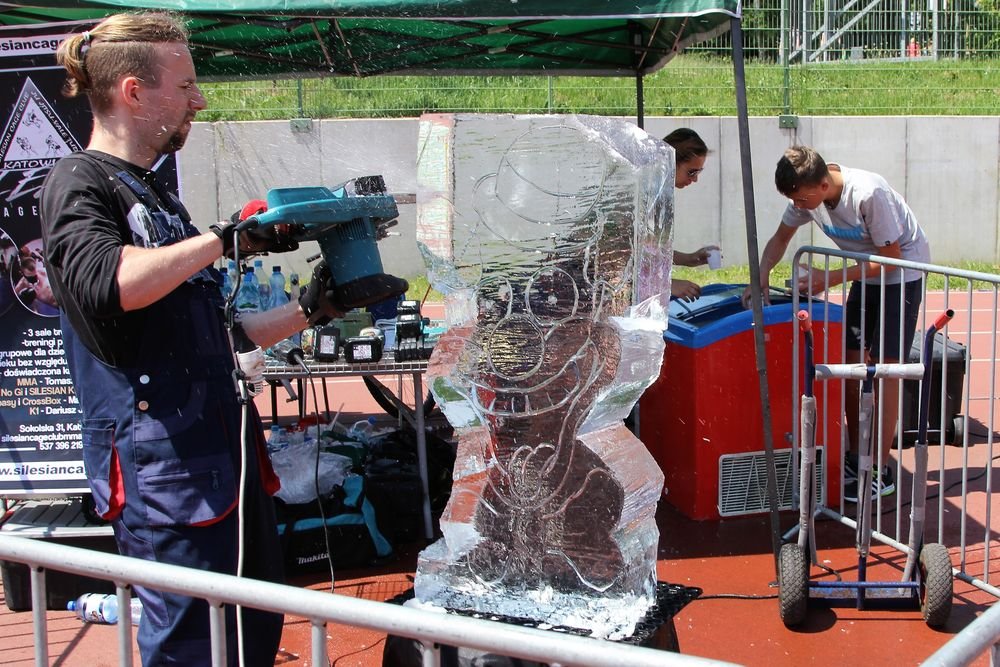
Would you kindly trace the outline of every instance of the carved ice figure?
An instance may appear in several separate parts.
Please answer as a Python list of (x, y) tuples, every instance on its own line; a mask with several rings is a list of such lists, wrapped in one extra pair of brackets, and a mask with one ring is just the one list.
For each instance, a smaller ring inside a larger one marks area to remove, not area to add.
[(657, 530), (653, 516), (664, 478), (646, 448), (621, 424), (645, 388), (659, 377), (670, 273), (674, 156), (670, 147), (623, 120), (597, 117), (441, 115), (422, 118), (419, 145), (418, 241), (434, 286), (445, 294), (449, 329), (436, 346), (429, 368), (430, 388), (457, 433), (458, 447), (452, 496), (440, 523), (444, 537), (420, 553), (415, 586), (417, 600), (450, 608), (479, 611), (586, 629), (601, 637), (626, 637), (655, 599)]

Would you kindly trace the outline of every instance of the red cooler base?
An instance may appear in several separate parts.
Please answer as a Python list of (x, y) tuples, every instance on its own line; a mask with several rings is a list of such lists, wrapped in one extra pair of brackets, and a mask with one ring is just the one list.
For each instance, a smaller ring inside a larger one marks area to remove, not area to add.
[[(675, 320), (673, 303), (660, 379), (645, 392), (640, 402), (640, 436), (665, 474), (665, 500), (689, 517), (700, 520), (767, 512), (767, 472), (751, 313), (731, 308), (730, 298), (717, 291), (708, 311), (699, 311), (699, 301), (712, 300), (712, 288), (733, 288), (721, 285), (705, 287), (702, 299), (684, 306)], [(799, 421), (800, 397), (792, 395), (793, 337), (800, 334), (793, 321), (790, 302), (781, 305), (772, 295), (772, 305), (765, 308), (765, 329), (768, 381), (780, 508), (792, 509), (791, 443), (793, 424)], [(828, 402), (826, 382), (816, 382), (817, 414), (816, 439), (818, 454), (819, 499), (830, 505), (839, 504), (841, 454), (841, 385), (831, 382)], [(826, 308), (833, 322), (823, 323), (825, 303), (813, 305), (816, 362), (840, 363), (841, 328), (839, 308)], [(802, 347), (800, 339), (798, 373), (802, 373)], [(685, 322), (684, 313), (696, 313)]]

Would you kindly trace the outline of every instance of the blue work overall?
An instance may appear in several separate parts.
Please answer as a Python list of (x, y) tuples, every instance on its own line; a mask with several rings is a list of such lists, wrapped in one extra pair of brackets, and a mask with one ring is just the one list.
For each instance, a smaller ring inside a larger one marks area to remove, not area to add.
[[(245, 538), (243, 575), (260, 580), (282, 581), (283, 571), (272, 502), (265, 491), (273, 473), (261, 459), (262, 434), (259, 417), (251, 404), (247, 438), (241, 438), (241, 409), (233, 377), (233, 353), (223, 322), (218, 285), (200, 273), (145, 310), (145, 324), (133, 366), (114, 368), (100, 361), (83, 346), (63, 314), (62, 329), (71, 372), (83, 412), (83, 457), (97, 512), (112, 522), (118, 547), (122, 555), (234, 575), (237, 569), (238, 493), (242, 441), (246, 440), (247, 479), (244, 496)], [(144, 607), (137, 638), (144, 665), (209, 665), (211, 660), (208, 607), (204, 600), (136, 587)], [(272, 665), (279, 644), (283, 620), (282, 615), (245, 609), (242, 616), (246, 665)], [(238, 663), (235, 608), (226, 608), (227, 654), (230, 666)], [(185, 236), (198, 232), (184, 219)], [(179, 216), (170, 213), (168, 223), (176, 225)], [(137, 185), (122, 179), (132, 190)]]

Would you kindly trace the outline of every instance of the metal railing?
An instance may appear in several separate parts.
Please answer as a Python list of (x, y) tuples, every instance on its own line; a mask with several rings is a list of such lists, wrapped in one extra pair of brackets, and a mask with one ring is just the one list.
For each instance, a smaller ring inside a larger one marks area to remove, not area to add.
[[(998, 386), (997, 346), (1000, 309), (1000, 276), (806, 245), (794, 254), (793, 268), (805, 263), (823, 276), (827, 306), (815, 303), (817, 296), (803, 297), (810, 312), (827, 314), (814, 317), (823, 332), (814, 339), (815, 363), (838, 363), (846, 358), (846, 325), (838, 330), (840, 320), (831, 309), (847, 301), (846, 269), (858, 261), (880, 266), (879, 276), (867, 280), (868, 285), (879, 287), (878, 312), (886, 312), (885, 274), (891, 268), (906, 269), (921, 273), (923, 294), (916, 338), (944, 309), (953, 309), (956, 315), (944, 331), (938, 360), (937, 341), (930, 357), (932, 365), (941, 364), (932, 374), (931, 413), (938, 412), (927, 426), (931, 444), (942, 445), (931, 457), (931, 472), (937, 474), (936, 494), (929, 494), (925, 516), (935, 524), (936, 534), (927, 538), (948, 547), (957, 579), (1000, 599), (1000, 588), (991, 580), (992, 508), (995, 501), (992, 483), (997, 431), (995, 406)], [(910, 500), (897, 491), (894, 504), (879, 496), (874, 503), (875, 513), (873, 539), (908, 555), (905, 508)], [(843, 416), (827, 405), (846, 406), (845, 386), (841, 386), (839, 402), (828, 394), (820, 408), (816, 424), (816, 441), (825, 443), (830, 453), (825, 462), (840, 461), (847, 447), (847, 427), (831, 432), (828, 425), (843, 423)], [(896, 480), (901, 480), (907, 435), (914, 431), (905, 421), (904, 392), (900, 390), (892, 460), (880, 460), (882, 407), (876, 409), (872, 461), (893, 466)], [(846, 514), (843, 496), (832, 507), (821, 502), (817, 512), (854, 529), (857, 522)], [(793, 346), (792, 395), (798, 397), (801, 386), (800, 343), (797, 336)], [(987, 621), (989, 630), (971, 630), (977, 638), (993, 631), (992, 642), (1000, 638), (1000, 621)], [(970, 512), (969, 493), (984, 493), (985, 502), (976, 504), (976, 517)], [(946, 457), (945, 446), (961, 447), (961, 465), (956, 469), (955, 456)], [(793, 448), (798, 451), (801, 433), (793, 419)], [(873, 333), (881, 342), (887, 334), (885, 321)], [(798, 309), (800, 295), (793, 289), (793, 309)], [(965, 351), (951, 360), (953, 344)], [(947, 491), (960, 486), (960, 494), (947, 498)], [(879, 382), (876, 404), (880, 403), (884, 386)], [(941, 289), (928, 290), (929, 281), (942, 285)], [(898, 362), (913, 361), (912, 353)], [(841, 466), (840, 489), (845, 484)], [(962, 638), (963, 647), (972, 639)], [(794, 488), (798, 488), (798, 469)], [(953, 412), (959, 404), (962, 412)]]
[[(503, 655), (571, 667), (653, 667), (726, 665), (730, 663), (456, 615), (433, 612), (385, 603), (169, 565), (23, 538), (0, 536), (0, 559), (30, 565), (32, 610), (36, 667), (47, 665), (46, 596), (44, 570), (49, 569), (116, 582), (120, 605), (127, 602), (128, 587), (137, 584), (157, 590), (192, 596), (209, 601), (212, 645), (212, 665), (218, 667), (226, 664), (225, 623), (224, 605), (236, 605), (303, 617), (312, 623), (311, 665), (328, 665), (325, 625), (330, 622), (364, 628), (421, 641), (424, 667), (440, 665), (440, 645), (472, 648)], [(119, 622), (119, 664), (124, 667), (132, 665), (131, 620), (126, 613)]]
[(922, 663), (926, 667), (963, 667), (970, 664), (985, 653), (990, 652), (990, 666), (1000, 665), (1000, 614), (1000, 606), (995, 605), (974, 621)]

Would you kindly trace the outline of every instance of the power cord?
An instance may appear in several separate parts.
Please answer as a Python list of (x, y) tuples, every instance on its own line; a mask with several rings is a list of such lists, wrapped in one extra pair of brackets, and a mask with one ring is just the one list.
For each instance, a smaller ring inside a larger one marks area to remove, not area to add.
[(705, 600), (726, 599), (755, 600), (760, 600), (777, 599), (780, 594), (753, 595), (755, 594), (720, 593), (722, 594), (705, 595), (699, 596), (691, 600), (694, 602)]
[[(312, 393), (316, 418), (316, 441), (317, 445), (314, 466), (314, 484), (317, 496), (316, 500), (320, 516), (324, 539), (324, 543), (327, 551), (327, 561), (330, 577), (330, 593), (334, 592), (335, 583), (336, 579), (328, 524), (326, 518), (319, 486), (320, 440), (319, 421), (319, 411), (317, 393), (314, 386)], [(331, 429), (335, 428), (344, 406), (343, 402), (335, 414), (331, 425)]]
[[(932, 500), (939, 497), (942, 494), (961, 484), (975, 481), (985, 476), (986, 472), (985, 466), (979, 473), (971, 477), (964, 479), (958, 479), (950, 484), (942, 490), (939, 490), (927, 495), (926, 500)], [(882, 510), (882, 515), (892, 514), (897, 510), (894, 506)], [(912, 499), (901, 503), (899, 506), (900, 509), (907, 507), (912, 503)], [(992, 456), (990, 460), (995, 460), (1000, 459), (1000, 455)]]
[[(234, 375), (237, 381), (240, 402), (242, 406), (241, 414), (240, 457), (240, 472), (237, 509), (238, 517), (237, 556), (236, 577), (242, 577), (245, 552), (245, 490), (246, 486), (248, 434), (251, 395), (247, 378), (240, 365), (240, 356), (234, 351)], [(231, 337), (235, 329), (236, 299), (242, 280), (242, 268), (239, 255), (239, 243), (234, 243), (233, 258), (239, 271), (224, 305), (224, 313), (225, 325)], [(243, 639), (244, 633), (241, 604), (236, 606), (237, 646), (239, 665), (245, 665)]]
[[(302, 349), (290, 343), (278, 343), (274, 348), (287, 364), (294, 364), (303, 369), (309, 382), (303, 385), (303, 395), (301, 400), (304, 404), (308, 403), (307, 396), (311, 393), (314, 406), (314, 419), (316, 448), (315, 452), (313, 473), (314, 489), (324, 537), (324, 541), (327, 551), (327, 559), (330, 572), (332, 593), (335, 583), (335, 579), (332, 550), (330, 544), (330, 537), (320, 485), (319, 475), (321, 446), (321, 434), (319, 424), (320, 413), (318, 402), (318, 392), (315, 387), (316, 378), (309, 366), (305, 363)], [(331, 428), (337, 424), (343, 408), (343, 403), (333, 419)]]

